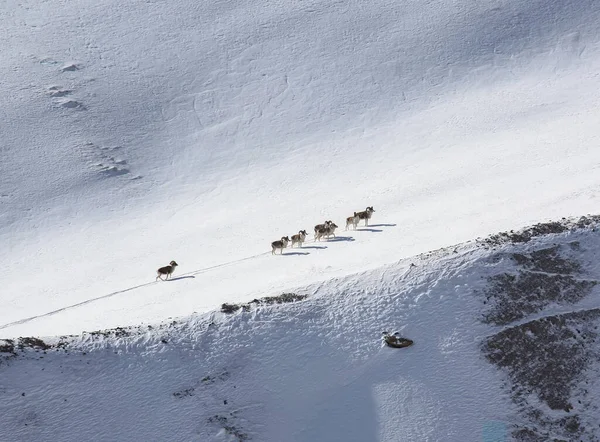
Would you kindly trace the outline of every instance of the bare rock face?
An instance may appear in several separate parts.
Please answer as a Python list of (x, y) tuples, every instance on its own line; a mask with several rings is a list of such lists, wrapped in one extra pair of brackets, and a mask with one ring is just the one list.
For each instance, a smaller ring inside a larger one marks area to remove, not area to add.
[[(498, 262), (508, 257), (514, 264), (513, 270), (500, 272), (489, 277), (486, 289), (482, 291), (484, 307), (481, 321), (502, 328), (482, 342), (482, 351), (486, 359), (505, 373), (510, 396), (520, 411), (514, 422), (512, 433), (513, 441), (570, 441), (574, 440), (599, 441), (600, 436), (597, 420), (599, 403), (593, 388), (598, 378), (600, 355), (598, 332), (600, 324), (600, 308), (581, 308), (578, 303), (592, 299), (599, 277), (592, 262), (586, 262), (582, 257), (596, 254), (584, 241), (569, 241), (566, 237), (551, 247), (534, 248), (525, 252), (513, 253), (500, 252), (491, 262)], [(582, 218), (580, 224), (569, 222), (553, 223), (549, 232), (541, 228), (542, 235), (566, 232), (575, 229), (585, 229), (590, 235), (595, 229), (594, 219)], [(494, 235), (494, 245), (527, 242), (532, 238), (530, 229), (522, 233)]]

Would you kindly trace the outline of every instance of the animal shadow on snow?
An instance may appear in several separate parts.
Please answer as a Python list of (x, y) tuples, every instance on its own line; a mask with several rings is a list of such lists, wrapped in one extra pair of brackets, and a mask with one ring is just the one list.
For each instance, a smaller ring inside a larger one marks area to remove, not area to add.
[(338, 237), (330, 238), (326, 241), (329, 242), (333, 242), (349, 241), (354, 241), (356, 240), (352, 237), (346, 236), (336, 236)]
[(327, 246), (302, 246), (302, 249), (327, 249)]
[(196, 277), (192, 275), (188, 275), (190, 276), (184, 276), (174, 277), (167, 280), (165, 281), (175, 281), (185, 279), (192, 279)]
[(309, 252), (286, 252), (281, 254), (283, 256), (303, 255), (308, 255), (311, 253)]
[(360, 231), (377, 232), (381, 232), (384, 230), (378, 229), (373, 228), (376, 227), (393, 227), (397, 225), (395, 224), (382, 223), (380, 224), (372, 224), (363, 228), (358, 228), (355, 230)]

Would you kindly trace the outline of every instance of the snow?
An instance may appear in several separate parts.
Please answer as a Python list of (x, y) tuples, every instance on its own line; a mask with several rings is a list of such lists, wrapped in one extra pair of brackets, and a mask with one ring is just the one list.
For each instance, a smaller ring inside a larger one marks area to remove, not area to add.
[[(261, 374), (269, 383), (259, 387), (254, 376), (235, 394), (249, 431), (263, 435), (258, 440), (316, 440), (329, 428), (341, 428), (347, 440), (466, 440), (474, 434), (494, 433), (510, 412), (494, 370), (480, 358), (471, 340), (488, 330), (473, 319), (480, 306), (466, 295), (451, 303), (446, 293), (457, 293), (451, 277), (434, 291), (423, 274), (403, 280), (409, 257), (497, 232), (552, 219), (595, 212), (598, 205), (598, 107), (600, 103), (600, 9), (594, 0), (377, 1), (216, 1), (6, 0), (0, 8), (0, 39), (4, 43), (0, 68), (0, 251), (7, 261), (0, 297), (0, 337), (69, 335), (120, 326), (147, 325), (188, 315), (190, 330), (177, 332), (182, 344), (173, 350), (152, 333), (131, 342), (115, 342), (117, 355), (103, 348), (89, 353), (93, 366), (52, 355), (42, 376), (39, 361), (24, 361), (8, 368), (12, 386), (3, 386), (15, 407), (6, 421), (23, 432), (22, 440), (39, 440), (55, 431), (61, 440), (116, 439), (93, 426), (95, 412), (63, 428), (64, 399), (82, 406), (74, 397), (88, 384), (101, 416), (149, 440), (209, 440), (208, 410), (216, 410), (217, 392), (231, 392), (231, 384), (202, 392), (214, 404), (203, 410), (190, 400), (185, 411), (171, 403), (173, 392), (220, 368)], [(286, 291), (306, 291), (312, 298), (296, 305), (218, 319), (222, 337), (205, 334), (208, 318), (222, 303), (246, 301)], [(274, 258), (269, 243), (329, 219), (341, 226), (335, 240), (312, 243)], [(392, 317), (428, 347), (413, 347), (400, 355), (375, 346), (373, 338)], [(57, 387), (47, 407), (19, 398), (14, 387), (30, 381), (38, 395), (50, 384)], [(343, 232), (344, 218), (370, 205), (376, 209), (369, 227)], [(469, 396), (452, 406), (451, 398), (464, 394), (466, 378), (497, 403)], [(172, 282), (154, 282), (155, 270), (174, 259), (179, 263)], [(117, 418), (131, 406), (148, 412), (148, 427)], [(400, 429), (391, 419), (398, 401), (409, 418)], [(40, 434), (16, 424), (26, 409)], [(67, 388), (60, 379), (60, 369), (73, 370)], [(356, 348), (344, 343), (339, 334), (356, 336)], [(114, 389), (101, 399), (97, 393), (108, 381)], [(248, 342), (228, 342), (243, 329)], [(155, 433), (160, 423), (178, 434)], [(396, 310), (391, 300), (400, 300), (408, 310)], [(439, 380), (441, 371), (456, 378)], [(429, 354), (434, 341), (440, 352)]]
[[(146, 440), (219, 440), (220, 426), (209, 423), (211, 416), (227, 416), (229, 424), (258, 440), (474, 440), (490, 417), (505, 418), (511, 408), (500, 388), (499, 373), (481, 359), (476, 341), (490, 329), (474, 314), (482, 303), (470, 290), (483, 285), (479, 260), (490, 253), (469, 246), (460, 253), (417, 259), (418, 267), (411, 267), (409, 261), (303, 288), (308, 300), (285, 306), (267, 306), (232, 315), (212, 314), (190, 317), (181, 322), (119, 338), (93, 338), (86, 333), (64, 351), (33, 352), (9, 362), (2, 372), (12, 382), (0, 384), (6, 401), (2, 401), (3, 429), (18, 441), (51, 436), (60, 440), (128, 440), (133, 434)], [(404, 336), (419, 337), (412, 348), (397, 350), (381, 345), (381, 330), (395, 326)], [(116, 425), (99, 424), (98, 415)], [(64, 379), (69, 379), (69, 387), (63, 388)]]
[[(3, 208), (0, 235), (12, 267), (3, 288), (0, 322), (5, 336), (71, 333), (209, 311), (225, 301), (243, 300), (384, 265), (407, 256), (539, 221), (592, 212), (597, 205), (597, 125), (594, 117), (598, 102), (598, 10), (594, 2), (506, 2), (402, 4), (381, 1), (367, 7), (359, 3), (253, 2), (249, 4), (132, 2), (113, 10), (110, 2), (9, 3), (3, 16), (3, 36), (11, 42), (3, 68), (3, 159), (0, 170)], [(342, 225), (345, 217), (369, 205), (377, 209), (372, 223), (392, 225), (349, 234), (355, 242), (331, 244), (277, 261), (263, 255), (272, 241), (331, 219)], [(154, 270), (175, 258), (179, 272), (197, 277), (120, 293), (153, 280)], [(14, 326), (9, 324), (34, 316), (40, 318)]]
[[(308, 299), (287, 305), (258, 306), (229, 315), (213, 311), (151, 326), (144, 325), (111, 333), (87, 333), (66, 339), (66, 345), (46, 351), (27, 349), (2, 363), (0, 414), (4, 432), (14, 440), (130, 440), (133, 434), (143, 440), (202, 441), (242, 440), (353, 441), (441, 440), (500, 441), (524, 415), (510, 399), (505, 373), (483, 359), (480, 346), (492, 335), (507, 328), (482, 322), (488, 276), (515, 270), (510, 253), (527, 253), (553, 246), (569, 246), (576, 241), (583, 246), (577, 259), (585, 264), (585, 277), (597, 278), (598, 235), (588, 231), (546, 236), (518, 246), (508, 244), (491, 250), (473, 242), (417, 256), (380, 268), (304, 287), (297, 291)], [(526, 320), (598, 307), (598, 291), (576, 303), (553, 304)], [(380, 338), (382, 330), (396, 331), (415, 340), (415, 345), (401, 350), (384, 346)], [(581, 390), (594, 387), (598, 366), (594, 364), (591, 375), (580, 379)], [(564, 415), (535, 400), (552, 418)], [(577, 388), (573, 400), (587, 397)], [(593, 408), (587, 417), (595, 429)], [(586, 398), (597, 404), (596, 394)]]

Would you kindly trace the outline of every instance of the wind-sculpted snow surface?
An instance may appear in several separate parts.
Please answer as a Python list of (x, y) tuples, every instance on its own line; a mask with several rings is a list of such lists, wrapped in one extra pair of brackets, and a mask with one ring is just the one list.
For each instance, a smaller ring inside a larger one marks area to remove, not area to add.
[[(561, 233), (532, 235), (527, 242), (478, 241), (431, 252), (378, 269), (317, 284), (274, 298), (257, 299), (245, 305), (157, 324), (86, 333), (79, 336), (0, 341), (0, 425), (13, 441), (127, 440), (214, 441), (440, 441), (487, 441), (596, 440), (600, 437), (595, 420), (600, 402), (600, 391), (597, 384), (600, 353), (597, 341), (599, 315), (598, 288), (594, 283), (579, 296), (556, 296), (556, 292), (571, 293), (569, 286), (559, 285), (549, 291), (546, 280), (534, 280), (522, 288), (522, 300), (513, 295), (515, 289), (497, 285), (497, 275), (559, 275), (593, 283), (600, 278), (600, 243), (593, 218), (563, 221)], [(382, 331), (395, 331), (415, 341), (413, 347), (390, 349), (380, 340)], [(493, 312), (521, 311), (498, 325)]]

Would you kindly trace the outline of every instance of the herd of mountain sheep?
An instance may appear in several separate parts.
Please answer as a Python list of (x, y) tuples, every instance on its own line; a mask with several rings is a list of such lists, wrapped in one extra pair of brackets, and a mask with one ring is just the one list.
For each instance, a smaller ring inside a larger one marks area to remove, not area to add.
[[(332, 220), (326, 220), (323, 224), (319, 224), (314, 227), (314, 240), (319, 241), (326, 236), (327, 240), (332, 234), (335, 238), (335, 229), (339, 227)], [(372, 216), (375, 211), (372, 206), (371, 207), (367, 207), (365, 211), (358, 212), (354, 212), (354, 214), (346, 219), (346, 231), (351, 226), (355, 229), (361, 220), (365, 220), (365, 226), (368, 226), (368, 221)], [(283, 253), (283, 249), (287, 247), (290, 242), (290, 239), (287, 235), (278, 240), (271, 243), (272, 254), (274, 255), (278, 249), (282, 255)], [(305, 230), (300, 230), (299, 233), (291, 236), (291, 247), (293, 248), (297, 243), (301, 248), (308, 234)]]
[[(308, 235), (305, 230), (300, 230), (298, 233), (291, 236), (291, 240), (287, 235), (278, 240), (271, 243), (272, 251), (274, 255), (278, 249), (282, 255), (284, 250), (291, 241), (291, 248), (298, 244), (301, 248)], [(335, 238), (335, 229), (339, 227), (332, 220), (326, 220), (323, 224), (319, 224), (314, 227), (314, 240), (319, 241), (323, 238), (329, 239), (332, 234)], [(376, 210), (371, 206), (360, 212), (356, 212), (351, 216), (346, 218), (346, 231), (351, 226), (355, 229), (361, 220), (365, 220), (365, 226), (368, 226), (368, 221)], [(171, 276), (178, 265), (175, 261), (171, 261), (167, 266), (162, 267), (157, 270), (157, 275), (156, 280), (160, 279), (163, 280), (162, 276), (164, 275), (166, 280)]]

